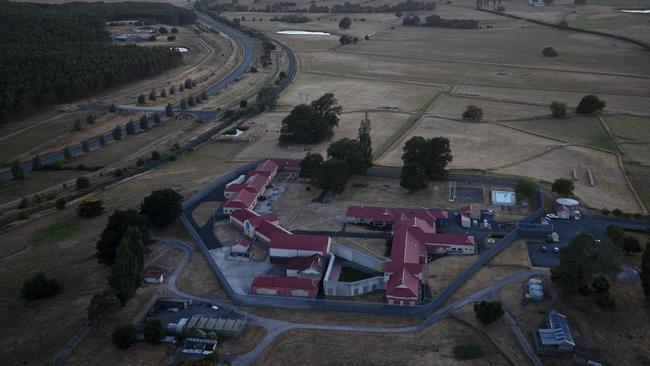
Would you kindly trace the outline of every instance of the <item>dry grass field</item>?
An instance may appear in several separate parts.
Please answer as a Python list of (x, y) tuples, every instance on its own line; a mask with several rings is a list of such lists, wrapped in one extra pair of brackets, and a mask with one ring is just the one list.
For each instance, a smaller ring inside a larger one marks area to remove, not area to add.
[[(372, 334), (300, 330), (287, 332), (279, 336), (258, 358), (255, 365), (303, 365), (306, 361), (311, 365), (438, 365), (444, 366), (461, 365), (483, 365), (487, 364), (500, 365), (508, 364), (505, 357), (482, 335), (463, 323), (453, 320), (444, 320), (417, 334)], [(480, 346), (484, 354), (480, 359), (461, 361), (454, 359), (453, 348), (461, 343), (474, 343)]]
[[(612, 284), (611, 291), (618, 305), (613, 309), (604, 309), (597, 306), (595, 294), (585, 297), (576, 293), (559, 289), (549, 281), (545, 280), (545, 292), (548, 296), (542, 303), (521, 304), (522, 295), (520, 283), (514, 283), (503, 289), (501, 299), (522, 328), (525, 334), (529, 335), (543, 323), (545, 318), (544, 311), (554, 308), (565, 314), (568, 318), (576, 344), (580, 347), (599, 348), (603, 357), (600, 361), (607, 364), (644, 366), (650, 359), (650, 317), (643, 299), (641, 289), (637, 287)], [(566, 364), (568, 360), (560, 360), (546, 357), (542, 359), (550, 365)]]
[(433, 108), (427, 113), (432, 116), (455, 119), (461, 119), (463, 113), (468, 105), (475, 105), (479, 107), (483, 110), (483, 121), (492, 121), (539, 117), (548, 115), (549, 111), (547, 107), (543, 106), (538, 106), (521, 103), (512, 103), (479, 99), (473, 98), (444, 95), (438, 100)]
[(395, 146), (380, 158), (379, 164), (393, 166), (401, 166), (402, 147), (407, 140), (415, 136), (423, 136), (428, 138), (441, 136), (449, 139), (453, 157), (450, 167), (461, 169), (491, 169), (512, 164), (543, 153), (553, 148), (558, 142), (510, 129), (502, 126), (484, 123), (459, 122), (440, 118), (426, 117), (419, 120), (402, 138)]
[[(236, 160), (247, 161), (273, 157), (286, 157), (301, 158), (309, 152), (325, 153), (330, 141), (326, 141), (316, 145), (292, 145), (282, 146), (278, 144), (279, 133), (282, 123), (282, 119), (289, 113), (273, 112), (254, 117), (243, 125), (249, 128), (246, 138), (252, 139), (256, 142), (237, 155)], [(393, 136), (409, 119), (409, 115), (404, 113), (373, 111), (368, 114), (371, 121), (371, 136), (374, 146), (379, 146)], [(334, 129), (334, 136), (332, 141), (346, 137), (351, 138), (356, 138), (360, 122), (363, 117), (363, 112), (342, 113), (340, 118), (339, 127)]]
[[(579, 179), (575, 184), (575, 195), (581, 199), (587, 206), (598, 208), (618, 208), (630, 212), (639, 212), (640, 208), (624, 178), (615, 155), (579, 146), (564, 146), (529, 160), (500, 169), (497, 172), (515, 175), (525, 175), (540, 179), (551, 181), (558, 178), (571, 178), (571, 170), (576, 167)], [(589, 186), (585, 175), (588, 169), (592, 171), (595, 183), (594, 187)]]

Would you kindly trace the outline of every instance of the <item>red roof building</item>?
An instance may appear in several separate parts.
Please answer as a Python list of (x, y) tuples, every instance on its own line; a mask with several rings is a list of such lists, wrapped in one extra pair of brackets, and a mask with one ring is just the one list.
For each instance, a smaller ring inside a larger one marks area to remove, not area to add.
[(421, 208), (396, 208), (386, 207), (364, 206), (350, 206), (347, 211), (348, 221), (355, 223), (370, 224), (380, 226), (389, 226), (398, 221), (404, 216), (409, 217), (416, 217), (427, 222), (440, 225), (446, 225), (448, 218), (448, 212), (441, 210)]
[(272, 159), (276, 164), (284, 170), (287, 171), (298, 171), (300, 170), (300, 166), (302, 159), (293, 159), (288, 158), (284, 159)]
[(270, 258), (280, 258), (303, 257), (310, 256), (318, 254), (324, 257), (328, 255), (331, 243), (331, 238), (327, 236), (294, 234), (283, 232), (274, 232), (271, 236), (270, 246)]
[(386, 284), (386, 299), (389, 304), (406, 305), (415, 305), (419, 298), (419, 285), (423, 278), (423, 274), (427, 261), (427, 253), (442, 254), (476, 254), (476, 247), (473, 236), (458, 234), (437, 234), (435, 228), (435, 224), (423, 219), (413, 216), (408, 217), (402, 212), (398, 220), (392, 224), (392, 231), (393, 237), (391, 253), (391, 258), (387, 260), (384, 269), (384, 277)]
[(403, 305), (407, 305), (412, 306), (416, 305), (419, 299), (419, 287), (420, 279), (404, 268), (402, 271), (391, 276), (386, 286), (386, 297), (388, 304)]
[(283, 296), (306, 297), (314, 298), (317, 296), (319, 287), (317, 281), (305, 278), (299, 278), (276, 276), (263, 276), (254, 278), (251, 287), (251, 293), (259, 295), (276, 295)]
[(246, 190), (241, 190), (230, 197), (223, 206), (223, 210), (225, 214), (231, 214), (237, 210), (246, 209), (252, 209), (257, 201), (258, 196), (256, 194)]
[(269, 159), (264, 161), (257, 166), (254, 171), (253, 174), (260, 174), (270, 178), (271, 180), (277, 173), (279, 168), (278, 164), (274, 162), (275, 161)]

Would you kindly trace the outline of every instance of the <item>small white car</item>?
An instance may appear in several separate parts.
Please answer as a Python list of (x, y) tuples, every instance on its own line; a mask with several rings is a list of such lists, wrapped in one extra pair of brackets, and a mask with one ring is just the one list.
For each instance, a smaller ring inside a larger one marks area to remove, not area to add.
[(561, 252), (560, 251), (559, 247), (555, 246), (554, 248), (553, 246), (553, 252), (557, 254), (557, 253)]
[(211, 308), (215, 310), (219, 310), (219, 307), (215, 305), (211, 306)]
[(546, 218), (551, 219), (559, 219), (559, 216), (556, 214), (550, 213), (546, 215)]

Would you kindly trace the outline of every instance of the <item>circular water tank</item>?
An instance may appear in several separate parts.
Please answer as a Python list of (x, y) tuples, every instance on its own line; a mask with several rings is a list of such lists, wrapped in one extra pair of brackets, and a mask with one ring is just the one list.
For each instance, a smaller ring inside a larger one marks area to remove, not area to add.
[(543, 290), (543, 289), (542, 285), (538, 284), (529, 284), (529, 290), (532, 291), (539, 291)]
[(576, 207), (580, 204), (579, 203), (577, 200), (569, 198), (558, 198), (556, 201), (558, 205), (561, 205), (569, 207)]
[(543, 284), (543, 280), (541, 279), (536, 278), (532, 278), (528, 280), (528, 283), (531, 284), (539, 284), (539, 285)]

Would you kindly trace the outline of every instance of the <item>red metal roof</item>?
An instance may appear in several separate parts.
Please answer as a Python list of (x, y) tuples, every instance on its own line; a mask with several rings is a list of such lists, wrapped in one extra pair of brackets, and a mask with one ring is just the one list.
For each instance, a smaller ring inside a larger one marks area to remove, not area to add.
[(268, 238), (270, 241), (274, 233), (292, 234), (291, 232), (285, 229), (279, 225), (272, 222), (266, 220), (262, 220), (259, 225), (256, 229), (256, 232)]
[(387, 207), (365, 206), (350, 206), (347, 211), (347, 216), (352, 217), (361, 217), (370, 218), (376, 221), (383, 221), (388, 223), (392, 223), (401, 219), (402, 216), (419, 218), (428, 222), (434, 222), (440, 219), (448, 219), (448, 212), (442, 210), (422, 208), (399, 208)]
[(224, 205), (224, 207), (237, 208), (247, 208), (251, 207), (256, 200), (258, 196), (254, 193), (250, 192), (246, 190), (241, 190), (230, 197), (228, 201)]
[(316, 282), (310, 279), (290, 277), (278, 276), (261, 276), (254, 279), (251, 286), (258, 288), (278, 288), (293, 289), (314, 290), (318, 290), (318, 286)]
[(446, 244), (451, 245), (468, 245), (475, 246), (475, 239), (473, 236), (462, 234), (450, 234), (444, 233), (442, 234), (435, 234), (432, 238), (433, 244), (444, 245)]
[(240, 221), (242, 222), (261, 216), (257, 213), (247, 208), (239, 210), (231, 214), (231, 216)]
[(311, 235), (295, 234), (279, 232), (276, 232), (272, 234), (269, 246), (270, 248), (281, 249), (308, 250), (313, 251), (317, 251), (325, 253), (327, 252), (329, 241), (329, 236)]
[(261, 191), (264, 186), (268, 181), (270, 177), (260, 174), (256, 174), (248, 178), (244, 185), (244, 188), (252, 192), (257, 193), (262, 193)]
[(270, 160), (266, 160), (261, 163), (255, 168), (254, 172), (258, 174), (263, 174), (267, 176), (269, 176), (275, 172), (278, 168), (278, 164), (277, 164), (273, 161), (269, 159)]
[(248, 247), (250, 246), (250, 242), (249, 241), (242, 238), (240, 238), (235, 241), (236, 245), (240, 245), (244, 247)]
[(417, 299), (419, 296), (419, 279), (414, 275), (405, 269), (402, 270), (402, 271), (391, 276), (387, 284), (386, 295), (390, 297), (408, 299)]
[(283, 266), (287, 269), (290, 269), (302, 271), (306, 269), (311, 268), (319, 270), (322, 270), (320, 263), (322, 256), (318, 254), (307, 257), (295, 257), (289, 258)]

